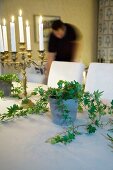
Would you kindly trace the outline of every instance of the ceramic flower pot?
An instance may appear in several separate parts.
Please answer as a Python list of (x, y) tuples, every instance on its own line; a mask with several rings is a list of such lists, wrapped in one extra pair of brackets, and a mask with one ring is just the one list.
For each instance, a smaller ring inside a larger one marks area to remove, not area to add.
[(8, 82), (1, 80), (0, 81), (0, 89), (4, 92), (4, 96), (10, 96), (11, 94), (11, 85), (12, 87), (11, 82)]
[(68, 109), (69, 111), (68, 116), (69, 114), (69, 119), (65, 119), (62, 112), (60, 111), (57, 104), (57, 100), (53, 98), (50, 98), (49, 100), (50, 104), (50, 108), (52, 116), (52, 120), (55, 124), (62, 125), (68, 125), (72, 123), (74, 123), (75, 119), (76, 120), (78, 105), (78, 101), (74, 99), (64, 100), (63, 101), (63, 102)]

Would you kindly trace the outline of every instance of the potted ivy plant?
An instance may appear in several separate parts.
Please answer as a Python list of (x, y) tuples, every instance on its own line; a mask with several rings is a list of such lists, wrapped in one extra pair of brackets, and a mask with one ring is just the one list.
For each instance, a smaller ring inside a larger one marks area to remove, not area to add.
[[(62, 125), (68, 125), (74, 123), (74, 122), (76, 118), (78, 106), (78, 101), (83, 93), (83, 89), (81, 85), (78, 82), (74, 81), (69, 82), (61, 80), (57, 83), (58, 87), (56, 88), (49, 87), (45, 93), (46, 98), (48, 98), (50, 106), (50, 108), (52, 115), (52, 119), (55, 124)], [(43, 91), (40, 91), (40, 95), (41, 93)], [(43, 95), (44, 97), (44, 92)]]
[(14, 81), (19, 82), (19, 80), (16, 74), (4, 74), (0, 75), (0, 89), (4, 92), (4, 96), (10, 96), (11, 94), (11, 87), (13, 86), (12, 82)]
[(78, 107), (78, 101), (82, 94), (82, 87), (78, 82), (74, 81), (69, 82), (61, 80), (60, 80), (57, 85), (59, 86), (56, 88), (49, 88), (48, 90), (49, 98), (50, 108), (52, 115), (52, 119), (55, 124), (62, 125), (68, 125), (74, 123), (74, 122), (76, 119)]

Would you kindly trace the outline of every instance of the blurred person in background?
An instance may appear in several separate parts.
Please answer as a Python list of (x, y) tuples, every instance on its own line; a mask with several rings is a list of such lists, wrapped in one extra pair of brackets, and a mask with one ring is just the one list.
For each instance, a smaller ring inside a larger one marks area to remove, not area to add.
[(77, 56), (78, 48), (80, 44), (80, 40), (82, 39), (82, 36), (79, 30), (74, 26), (70, 24), (66, 23), (64, 23), (60, 20), (55, 20), (52, 25), (52, 31), (49, 37), (48, 48), (47, 62), (46, 69), (46, 74), (45, 72), (46, 77), (46, 81), (47, 83), (48, 76), (52, 61), (65, 61), (70, 62), (77, 61)]

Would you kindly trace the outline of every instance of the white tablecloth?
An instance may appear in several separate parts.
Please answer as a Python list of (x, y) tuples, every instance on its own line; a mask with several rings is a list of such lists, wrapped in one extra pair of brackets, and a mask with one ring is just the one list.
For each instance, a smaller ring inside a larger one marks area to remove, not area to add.
[[(110, 147), (108, 146), (109, 142), (103, 135), (107, 133), (106, 129), (99, 129), (95, 134), (89, 135), (85, 134), (80, 136), (77, 136), (75, 140), (71, 143), (66, 145), (60, 144), (52, 145), (45, 142), (48, 138), (53, 136), (57, 133), (62, 131), (62, 127), (55, 125), (52, 121), (50, 116), (46, 115), (38, 116), (40, 115), (32, 115), (25, 118), (21, 118), (0, 124), (0, 170), (113, 170), (113, 153)], [(84, 114), (78, 114), (77, 119), (75, 123), (77, 124), (81, 123), (83, 124), (86, 120)], [(4, 107), (8, 105), (8, 102), (12, 102), (11, 99), (2, 99), (5, 100)], [(3, 105), (0, 100), (0, 110), (3, 110)]]

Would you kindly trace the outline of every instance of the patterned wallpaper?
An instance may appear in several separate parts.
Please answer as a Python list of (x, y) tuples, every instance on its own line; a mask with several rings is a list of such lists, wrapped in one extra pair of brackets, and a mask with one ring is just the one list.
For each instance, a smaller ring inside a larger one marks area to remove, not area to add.
[(99, 11), (98, 28), (98, 61), (101, 62), (112, 62), (113, 64), (113, 0), (99, 0)]

